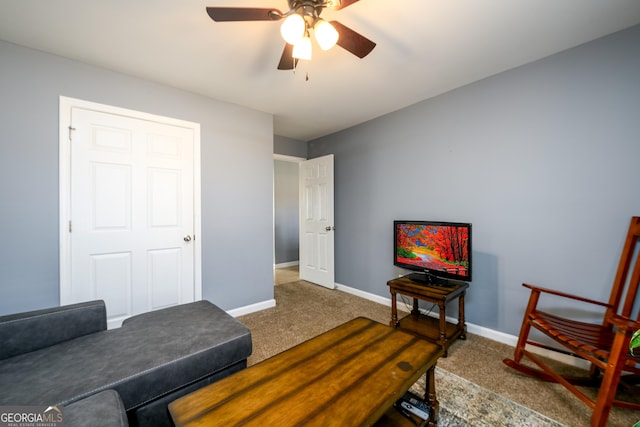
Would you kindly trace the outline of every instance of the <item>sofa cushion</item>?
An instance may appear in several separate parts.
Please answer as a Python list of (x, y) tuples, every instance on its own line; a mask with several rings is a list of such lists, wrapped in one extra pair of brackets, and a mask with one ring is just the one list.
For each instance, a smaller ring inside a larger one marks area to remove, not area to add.
[(2, 361), (0, 365), (0, 384), (8, 385), (0, 391), (0, 405), (22, 404), (65, 405), (107, 389), (118, 391), (127, 411), (210, 375), (247, 358), (251, 352), (251, 332), (238, 321), (208, 301), (199, 301), (139, 315), (126, 320), (121, 328), (96, 333)]
[(47, 347), (82, 336), (106, 330), (107, 328), (105, 301), (97, 300), (87, 302), (4, 316), (0, 316), (0, 360)]
[(129, 425), (123, 404), (118, 394), (113, 390), (106, 390), (73, 403), (63, 408), (63, 423), (64, 427), (82, 427), (90, 425), (96, 427), (125, 427)]

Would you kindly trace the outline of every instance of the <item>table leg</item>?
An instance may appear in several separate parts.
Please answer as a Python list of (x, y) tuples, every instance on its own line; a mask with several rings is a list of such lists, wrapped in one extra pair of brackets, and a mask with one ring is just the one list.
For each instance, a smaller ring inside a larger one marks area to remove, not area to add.
[(465, 321), (464, 302), (465, 292), (463, 292), (459, 298), (459, 305), (458, 328), (461, 332), (460, 339), (465, 341), (466, 337), (466, 326)]
[(444, 353), (443, 357), (447, 357), (447, 348), (446, 344), (447, 340), (446, 333), (446, 305), (444, 301), (438, 302), (439, 310), (439, 321), (440, 343), (444, 349)]
[(397, 310), (396, 293), (395, 289), (391, 288), (390, 290), (391, 294), (391, 317), (390, 326), (392, 327), (396, 327), (398, 323)]
[(420, 314), (419, 307), (419, 299), (414, 297), (413, 300), (413, 305), (411, 313), (413, 315), (418, 315)]
[(435, 427), (437, 424), (439, 413), (439, 403), (436, 396), (435, 379), (435, 364), (427, 371), (425, 381), (425, 400), (430, 408), (429, 418), (427, 421), (427, 425), (431, 427)]

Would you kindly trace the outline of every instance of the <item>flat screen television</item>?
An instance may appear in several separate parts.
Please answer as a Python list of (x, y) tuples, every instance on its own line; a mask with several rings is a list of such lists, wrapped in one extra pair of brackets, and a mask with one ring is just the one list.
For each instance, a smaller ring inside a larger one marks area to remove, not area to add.
[(437, 285), (446, 285), (449, 279), (468, 282), (472, 279), (472, 251), (471, 242), (472, 228), (470, 223), (423, 221), (405, 221), (395, 220), (394, 225), (394, 265), (398, 267), (419, 272), (408, 275), (411, 279)]

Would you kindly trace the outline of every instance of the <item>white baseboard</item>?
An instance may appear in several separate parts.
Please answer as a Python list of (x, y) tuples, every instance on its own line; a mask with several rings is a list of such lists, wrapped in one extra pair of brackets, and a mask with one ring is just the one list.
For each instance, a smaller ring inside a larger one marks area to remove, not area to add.
[(275, 299), (268, 300), (246, 306), (234, 309), (227, 311), (227, 313), (233, 317), (237, 317), (252, 313), (261, 311), (265, 309), (276, 307), (276, 303)]
[[(471, 323), (466, 322), (467, 332), (502, 343), (510, 346), (515, 347), (518, 337), (516, 336)], [(527, 349), (533, 353), (573, 366), (584, 369), (588, 369), (590, 365), (581, 359), (533, 346), (527, 346)], [(335, 289), (340, 291), (390, 307), (391, 307), (391, 299), (337, 283), (335, 283)], [(276, 303), (275, 299), (271, 299), (265, 301), (234, 309), (227, 311), (231, 316), (236, 317), (275, 307)], [(402, 303), (397, 306), (398, 310), (405, 311), (410, 310), (412, 307), (405, 307)], [(438, 313), (429, 312), (424, 314), (438, 318)], [(447, 317), (447, 321), (453, 323), (457, 322), (456, 318)]]
[(278, 264), (274, 264), (274, 268), (285, 268), (299, 265), (299, 261), (293, 261), (289, 262), (281, 263)]
[(361, 298), (385, 305), (391, 307), (391, 299), (383, 297), (351, 287), (337, 283), (335, 283), (335, 289), (347, 293), (357, 296)]
[[(513, 335), (494, 330), (486, 327), (466, 322), (467, 332), (486, 338), (514, 347), (517, 343), (518, 337)], [(533, 346), (527, 346), (527, 350), (539, 355), (545, 357), (573, 366), (584, 369), (588, 369), (589, 365), (585, 360)], [(391, 307), (391, 298), (383, 297), (344, 285), (336, 283), (336, 289), (343, 292), (347, 293), (378, 303)], [(457, 323), (457, 319), (447, 316), (447, 321), (451, 323)], [(438, 318), (438, 313), (429, 312), (423, 314)], [(402, 310), (404, 305), (398, 304), (398, 309)]]

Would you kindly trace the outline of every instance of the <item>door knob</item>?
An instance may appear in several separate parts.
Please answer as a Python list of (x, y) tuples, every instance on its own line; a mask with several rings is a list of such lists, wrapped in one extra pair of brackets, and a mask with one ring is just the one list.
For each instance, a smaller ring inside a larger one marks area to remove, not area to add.
[(187, 236), (183, 236), (185, 237), (183, 238), (185, 242), (190, 242), (192, 239), (193, 238), (189, 235), (185, 235)]
[(335, 230), (335, 227), (331, 226), (326, 226), (325, 229), (327, 231)]

